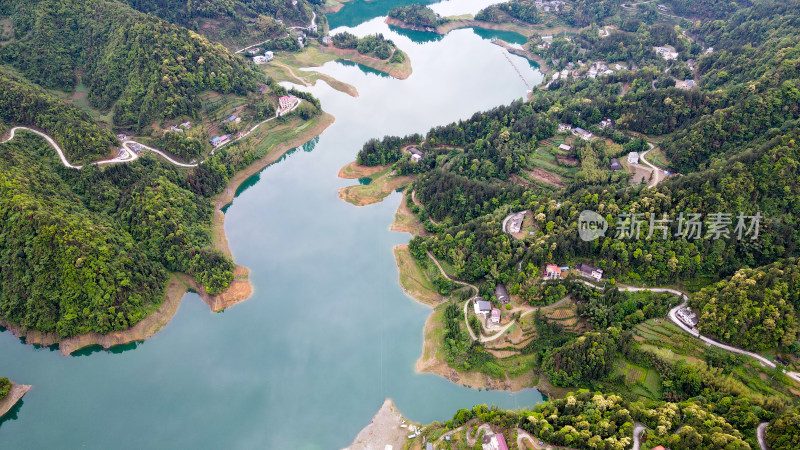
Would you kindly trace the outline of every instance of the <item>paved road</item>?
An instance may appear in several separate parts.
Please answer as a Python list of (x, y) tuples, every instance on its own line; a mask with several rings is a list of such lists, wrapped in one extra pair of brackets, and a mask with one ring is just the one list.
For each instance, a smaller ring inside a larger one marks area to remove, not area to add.
[(199, 163), (192, 164), (188, 164), (179, 162), (173, 159), (162, 151), (148, 146), (132, 140), (127, 140), (123, 142), (123, 147), (134, 154), (134, 158), (130, 160), (125, 160), (124, 162), (134, 161), (132, 160), (138, 159), (138, 156), (130, 147), (131, 144), (136, 144), (145, 149), (157, 154), (161, 156), (169, 162), (177, 166), (186, 168), (197, 167)]
[[(468, 331), (472, 339), (483, 343), (493, 341), (501, 336), (512, 326), (517, 322), (513, 320), (490, 336), (485, 336), (477, 337), (469, 324), (468, 315), (468, 307), (471, 301), (467, 300), (464, 304), (464, 320)], [(475, 295), (469, 300), (474, 300), (480, 290), (475, 286), (471, 284), (457, 280), (452, 279), (443, 269), (438, 261), (431, 252), (427, 252), (428, 256), (436, 265), (443, 277), (457, 284), (464, 286), (468, 286), (475, 290)], [(569, 300), (569, 297), (565, 297), (560, 300), (549, 305), (534, 307), (528, 309), (519, 316), (521, 318), (538, 310), (545, 308), (559, 306)]]
[[(126, 153), (126, 157), (117, 157), (112, 159), (96, 161), (90, 164), (95, 165), (106, 165), (133, 162), (139, 158), (139, 155), (131, 149), (131, 145), (135, 144), (162, 157), (172, 164), (179, 167), (188, 168), (196, 167), (204, 161), (192, 164), (182, 163), (175, 160), (164, 151), (150, 147), (133, 140), (127, 140), (122, 143), (122, 148)], [(13, 139), (17, 130), (24, 130), (38, 135), (46, 140), (50, 146), (54, 148), (64, 166), (73, 169), (81, 169), (84, 165), (74, 165), (69, 162), (60, 146), (48, 135), (40, 131), (30, 128), (21, 126), (12, 128), (9, 133), (9, 137), (0, 143), (4, 143)], [(258, 123), (245, 133), (234, 139), (212, 150), (212, 154), (217, 150), (231, 143), (245, 138), (262, 125), (294, 110), (299, 106), (302, 100), (299, 100), (293, 107), (285, 111), (278, 111), (275, 116)]]
[(643, 431), (647, 428), (642, 424), (638, 422), (635, 422), (633, 430), (633, 443), (632, 450), (640, 450), (641, 444), (641, 435)]
[[(254, 47), (259, 46), (271, 41), (272, 39), (260, 42), (259, 42), (240, 49), (234, 52), (236, 54), (240, 54)], [(308, 29), (311, 25), (315, 23), (316, 17), (316, 12), (312, 10), (312, 17), (311, 21), (309, 25), (305, 27), (299, 26), (288, 27), (288, 29)]]
[(757, 430), (757, 438), (759, 446), (761, 450), (767, 450), (768, 448), (766, 444), (765, 438), (765, 434), (767, 426), (768, 426), (768, 422), (763, 422), (758, 425)]
[[(669, 319), (680, 328), (687, 333), (699, 339), (705, 343), (722, 349), (730, 352), (749, 356), (756, 359), (763, 365), (771, 368), (775, 368), (776, 364), (762, 355), (719, 342), (706, 336), (701, 335), (697, 329), (690, 327), (677, 318), (677, 311), (686, 306), (688, 298), (687, 294), (674, 289), (664, 288), (649, 288), (625, 286), (620, 285), (619, 289), (625, 291), (633, 292), (640, 291), (647, 291), (673, 294), (683, 300), (681, 304), (671, 309), (668, 314)], [(795, 381), (800, 382), (800, 373), (794, 372), (784, 372), (787, 376)], [(586, 284), (599, 289), (599, 288), (587, 282), (583, 282)]]
[(656, 186), (663, 180), (662, 175), (665, 175), (663, 169), (657, 167), (652, 164), (646, 160), (646, 156), (653, 148), (652, 144), (648, 143), (651, 147), (650, 149), (640, 154), (640, 160), (643, 164), (651, 169), (653, 174), (651, 182), (647, 185), (650, 189)]
[(10, 130), (9, 137), (4, 141), (0, 142), (0, 143), (4, 143), (9, 141), (13, 139), (17, 130), (23, 130), (31, 132), (40, 136), (46, 140), (50, 146), (54, 148), (59, 156), (64, 166), (69, 168), (78, 169), (82, 168), (82, 166), (77, 166), (73, 165), (67, 160), (63, 151), (60, 147), (52, 138), (45, 134), (37, 130), (26, 127), (15, 127)]

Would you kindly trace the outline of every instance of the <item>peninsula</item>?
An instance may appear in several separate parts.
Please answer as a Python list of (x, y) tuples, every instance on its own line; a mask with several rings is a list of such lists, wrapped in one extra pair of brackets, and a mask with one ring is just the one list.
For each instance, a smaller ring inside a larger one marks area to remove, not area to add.
[(29, 385), (21, 385), (14, 383), (4, 376), (0, 380), (0, 420), (21, 400), (23, 396), (29, 392), (33, 387)]

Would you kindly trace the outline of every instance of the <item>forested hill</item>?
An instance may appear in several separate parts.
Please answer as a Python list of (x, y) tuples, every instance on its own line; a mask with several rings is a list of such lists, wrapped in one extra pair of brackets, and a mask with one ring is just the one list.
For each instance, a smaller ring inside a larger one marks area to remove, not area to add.
[[(0, 313), (1, 319), (22, 329), (49, 332), (65, 337), (91, 332), (104, 333), (130, 328), (162, 303), (170, 273), (188, 274), (212, 296), (225, 290), (233, 280), (234, 262), (212, 244), (213, 195), (220, 193), (236, 173), (274, 150), (274, 145), (258, 145), (263, 129), (212, 151), (207, 141), (211, 133), (235, 135), (275, 115), (279, 97), (291, 94), (303, 99), (297, 108), (274, 121), (289, 129), (321, 114), (320, 102), (309, 94), (282, 88), (245, 58), (195, 32), (113, 0), (0, 0), (0, 135), (19, 125), (41, 130), (58, 142), (72, 163), (84, 165), (80, 170), (65, 168), (45, 139), (20, 129), (12, 140), (0, 144)], [(86, 164), (108, 156), (120, 144), (113, 134), (120, 129), (140, 135), (136, 138), (185, 160), (205, 160), (195, 168), (180, 168), (144, 151), (134, 162), (101, 166)], [(234, 3), (224, 1), (204, 2), (157, 2), (152, 5), (182, 5), (215, 14), (206, 6), (223, 7)], [(235, 3), (262, 10), (278, 3), (244, 1)], [(113, 119), (113, 128), (92, 120), (108, 112)], [(176, 131), (164, 118), (190, 122)], [(236, 114), (241, 121), (219, 124), (229, 114)], [(298, 2), (306, 12), (308, 3)], [(184, 14), (176, 7), (175, 17)]]
[(0, 16), (11, 16), (15, 39), (0, 48), (0, 60), (17, 68), (29, 79), (45, 87), (72, 91), (80, 81), (86, 85), (91, 105), (101, 110), (113, 109), (113, 121), (116, 126), (143, 128), (160, 119), (177, 117), (182, 115), (195, 116), (200, 106), (198, 95), (207, 90), (223, 93), (245, 94), (254, 91), (263, 76), (242, 59), (193, 32), (137, 11), (119, 2), (102, 0), (0, 0)]
[[(285, 34), (286, 27), (293, 26), (308, 27), (313, 17), (313, 8), (325, 3), (320, 0), (299, 0), (295, 2), (288, 0), (207, 0), (183, 1), (136, 0), (121, 0), (136, 9), (190, 29), (219, 42), (236, 44), (241, 46), (281, 34)], [(325, 16), (321, 14), (317, 16), (320, 24), (325, 23)]]
[(0, 317), (23, 327), (67, 336), (94, 331), (104, 333), (127, 328), (140, 320), (162, 301), (167, 274), (162, 265), (153, 262), (127, 232), (118, 228), (110, 217), (88, 210), (59, 175), (58, 161), (50, 147), (43, 140), (27, 136), (19, 137), (8, 143), (0, 145), (0, 219), (3, 225), (0, 235), (0, 259), (4, 262), (0, 283)]
[(83, 163), (100, 159), (108, 154), (111, 147), (118, 144), (113, 134), (90, 120), (88, 114), (61, 101), (40, 87), (0, 69), (0, 121), (12, 124), (20, 124), (41, 129), (53, 137), (65, 151), (69, 160), (75, 163)]
[[(618, 70), (612, 75), (554, 80), (547, 88), (535, 89), (529, 102), (513, 104), (473, 115), (470, 119), (429, 130), (421, 147), (426, 156), (416, 164), (399, 150), (407, 140), (392, 137), (366, 143), (357, 160), (367, 164), (396, 163), (398, 172), (421, 174), (414, 188), (431, 236), (423, 241), (426, 248), (453, 265), (456, 277), (490, 285), (497, 280), (507, 283), (513, 293), (532, 300), (542, 266), (547, 263), (573, 264), (590, 260), (606, 271), (606, 276), (628, 283), (655, 285), (696, 280), (712, 281), (730, 276), (743, 267), (757, 267), (800, 255), (800, 153), (800, 1), (768, 2), (737, 10), (727, 21), (698, 21), (685, 33), (674, 25), (641, 23), (635, 33), (619, 33), (621, 37), (592, 38), (586, 28), (571, 40), (573, 45), (587, 45), (584, 57), (638, 68)], [(664, 163), (681, 172), (650, 189), (638, 183), (631, 185), (627, 171), (610, 171), (611, 158), (624, 159), (628, 152), (648, 150), (638, 133), (646, 134), (666, 154)], [(758, 239), (739, 238), (734, 234), (723, 240), (703, 232), (699, 239), (678, 235), (678, 215), (691, 212), (709, 219), (713, 213), (731, 214), (731, 233), (739, 216), (763, 215)], [(587, 243), (578, 238), (577, 215), (585, 209), (599, 212), (610, 222), (606, 237)], [(523, 239), (513, 239), (501, 231), (500, 224), (509, 211), (532, 210), (534, 230)], [(639, 239), (617, 238), (623, 214), (640, 214), (645, 222)], [(570, 151), (557, 150), (567, 135), (557, 131), (559, 122), (591, 130), (600, 138), (588, 141), (569, 136)], [(670, 218), (668, 238), (645, 239), (650, 215)], [(679, 89), (673, 76), (682, 81), (689, 59), (695, 67), (699, 88)], [(674, 44), (678, 58), (667, 62), (651, 49), (660, 42)], [(616, 127), (604, 129), (597, 124), (607, 116)], [(686, 37), (686, 33), (715, 48), (711, 51)], [(609, 47), (604, 39), (614, 39), (617, 44)]]

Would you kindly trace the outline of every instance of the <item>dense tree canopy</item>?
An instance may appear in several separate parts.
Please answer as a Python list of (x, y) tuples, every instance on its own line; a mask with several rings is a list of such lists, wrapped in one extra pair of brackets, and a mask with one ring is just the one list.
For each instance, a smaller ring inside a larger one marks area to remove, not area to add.
[(116, 125), (143, 128), (158, 119), (195, 115), (199, 107), (199, 94), (203, 91), (244, 94), (255, 90), (261, 75), (247, 62), (195, 33), (141, 13), (117, 2), (102, 0), (83, 1), (25, 0), (25, 7), (14, 7), (11, 15), (17, 39), (0, 49), (0, 58), (21, 70), (28, 79), (47, 87), (71, 91), (80, 82), (87, 86), (90, 104), (101, 110), (113, 109), (113, 120)]

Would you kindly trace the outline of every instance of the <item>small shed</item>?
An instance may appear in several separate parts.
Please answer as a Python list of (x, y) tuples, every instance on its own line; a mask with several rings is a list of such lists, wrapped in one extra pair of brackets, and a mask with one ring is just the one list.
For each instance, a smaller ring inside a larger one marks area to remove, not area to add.
[(510, 298), (507, 291), (506, 287), (502, 284), (497, 284), (495, 290), (495, 296), (497, 297), (498, 301), (502, 303), (502, 304), (506, 304), (509, 302)]
[(411, 159), (414, 161), (419, 161), (424, 158), (424, 152), (421, 151), (415, 147), (410, 147), (408, 151), (411, 155)]
[(623, 168), (621, 164), (617, 158), (613, 158), (610, 162), (610, 170), (615, 171), (619, 171), (623, 169)]
[(568, 152), (572, 150), (572, 148), (570, 145), (564, 144), (560, 144), (557, 149)]

